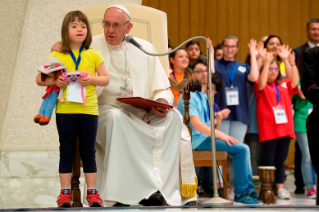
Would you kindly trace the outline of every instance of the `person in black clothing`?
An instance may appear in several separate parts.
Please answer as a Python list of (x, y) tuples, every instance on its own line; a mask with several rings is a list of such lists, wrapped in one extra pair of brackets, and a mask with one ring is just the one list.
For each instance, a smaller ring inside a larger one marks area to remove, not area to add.
[[(307, 31), (307, 37), (308, 41), (304, 44), (292, 50), (295, 52), (295, 56), (296, 64), (298, 64), (299, 57), (301, 53), (301, 52), (305, 51), (306, 48), (312, 48), (316, 46), (319, 46), (319, 19), (315, 18), (311, 19), (307, 22), (307, 28), (306, 33)], [(296, 141), (295, 146), (295, 157), (294, 161), (295, 165), (295, 173), (294, 171), (295, 182), (296, 188), (295, 193), (299, 194), (303, 194), (305, 193), (304, 184), (301, 171), (301, 157), (302, 157), (300, 148), (297, 141)]]
[(301, 77), (301, 89), (304, 95), (308, 101), (312, 103), (314, 108), (310, 114), (307, 119), (307, 124), (306, 122), (308, 141), (310, 154), (313, 166), (317, 174), (319, 171), (319, 134), (317, 133), (318, 129), (319, 117), (319, 47), (313, 47), (315, 48), (308, 49), (305, 53), (303, 59), (303, 73)]

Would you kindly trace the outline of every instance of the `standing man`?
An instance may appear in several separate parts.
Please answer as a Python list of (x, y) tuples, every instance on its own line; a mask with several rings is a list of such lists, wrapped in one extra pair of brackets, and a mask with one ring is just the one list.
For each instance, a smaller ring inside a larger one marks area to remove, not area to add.
[[(295, 52), (295, 60), (297, 66), (299, 63), (299, 58), (300, 54), (306, 50), (308, 48), (312, 48), (316, 46), (319, 46), (319, 19), (315, 18), (311, 19), (307, 22), (307, 30), (306, 28), (307, 37), (308, 41), (304, 44), (292, 50)], [(295, 182), (296, 188), (295, 193), (300, 194), (304, 194), (305, 192), (304, 186), (305, 186), (303, 178), (301, 169), (302, 157), (301, 151), (298, 142), (302, 142), (300, 141), (299, 141), (295, 143), (295, 162), (294, 160), (295, 166), (295, 170), (294, 174), (295, 178)], [(303, 101), (301, 99), (297, 97), (294, 104), (294, 109), (296, 110), (295, 105), (296, 101), (300, 100)], [(295, 125), (296, 124), (300, 123), (298, 122), (295, 121)]]
[(317, 174), (319, 171), (319, 138), (318, 134), (319, 112), (319, 107), (318, 109), (319, 101), (319, 47), (313, 47), (315, 48), (308, 49), (305, 53), (303, 59), (303, 74), (301, 78), (301, 88), (304, 95), (308, 101), (314, 105), (314, 109), (310, 114), (307, 119), (307, 132), (309, 148), (311, 158), (313, 166)]
[[(180, 155), (181, 141), (190, 140), (189, 134), (181, 133), (182, 128), (181, 115), (175, 110), (170, 110), (162, 108), (154, 108), (150, 111), (145, 110), (117, 102), (116, 98), (137, 96), (168, 104), (173, 105), (174, 98), (169, 88), (170, 84), (167, 76), (157, 57), (148, 56), (131, 44), (124, 41), (125, 35), (129, 33), (133, 26), (130, 20), (130, 13), (126, 8), (120, 5), (113, 5), (106, 9), (102, 24), (104, 29), (104, 33), (93, 38), (92, 47), (99, 50), (105, 59), (105, 64), (110, 76), (110, 82), (109, 86), (98, 89), (99, 117), (97, 140), (96, 144), (98, 173), (97, 184), (104, 204), (110, 206), (115, 204), (138, 205), (143, 200), (159, 196), (165, 200), (167, 205), (178, 206), (197, 199), (196, 194), (195, 172), (192, 166), (187, 172), (190, 177), (180, 176), (179, 161)], [(155, 49), (149, 42), (136, 38), (146, 51), (155, 53)], [(192, 190), (192, 198), (182, 198), (181, 183)]]

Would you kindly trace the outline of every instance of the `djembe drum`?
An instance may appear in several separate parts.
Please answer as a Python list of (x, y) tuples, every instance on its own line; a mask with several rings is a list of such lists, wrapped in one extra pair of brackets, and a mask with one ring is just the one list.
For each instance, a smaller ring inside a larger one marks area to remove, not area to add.
[(260, 166), (258, 167), (259, 177), (262, 184), (261, 187), (261, 191), (259, 195), (259, 199), (263, 201), (264, 203), (269, 204), (273, 204), (276, 202), (275, 195), (272, 189), (272, 182), (274, 181), (275, 175), (275, 170), (276, 168), (272, 166)]

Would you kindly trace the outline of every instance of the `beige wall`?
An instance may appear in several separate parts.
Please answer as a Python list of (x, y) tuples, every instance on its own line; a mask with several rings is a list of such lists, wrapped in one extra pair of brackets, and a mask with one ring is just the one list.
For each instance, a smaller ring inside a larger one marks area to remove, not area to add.
[[(220, 42), (225, 35), (232, 34), (239, 37), (240, 45), (238, 56), (238, 61), (244, 61), (248, 51), (249, 53), (247, 44), (250, 38), (254, 38), (258, 40), (263, 36), (273, 34), (280, 36), (285, 44), (287, 44), (294, 48), (306, 42), (306, 22), (311, 18), (319, 18), (319, 0), (143, 0), (142, 5), (149, 6), (161, 10), (167, 13), (168, 23), (168, 36), (174, 46), (176, 46), (191, 37), (201, 35), (210, 37), (215, 45)], [(202, 51), (205, 43), (201, 41)]]
[(106, 3), (108, 2), (141, 4), (141, 0), (67, 0), (1, 0), (0, 15), (0, 47), (2, 51), (0, 53), (0, 115), (0, 150), (58, 150), (58, 137), (55, 124), (55, 115), (48, 126), (41, 127), (33, 122), (33, 117), (37, 114), (42, 101), (41, 97), (45, 94), (45, 88), (35, 85), (35, 78), (37, 74), (36, 69), (50, 53), (50, 48), (55, 42), (60, 40), (60, 29), (62, 21), (66, 13), (72, 10), (80, 9), (90, 5)]

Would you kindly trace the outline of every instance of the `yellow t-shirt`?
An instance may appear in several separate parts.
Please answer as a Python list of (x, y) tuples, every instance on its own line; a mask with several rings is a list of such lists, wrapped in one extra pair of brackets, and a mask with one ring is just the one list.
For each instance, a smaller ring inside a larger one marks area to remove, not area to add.
[[(87, 108), (86, 109), (83, 103), (70, 102), (66, 100), (67, 92), (67, 86), (64, 87), (64, 94), (65, 102), (58, 101), (56, 108), (56, 113), (71, 114), (83, 114), (98, 115), (98, 110), (96, 90), (96, 85), (88, 85), (86, 88), (85, 100)], [(83, 50), (81, 54), (81, 60), (77, 70), (84, 71), (90, 72), (91, 76), (96, 76), (96, 68), (105, 60), (99, 51), (94, 49), (89, 49), (87, 50)], [(65, 54), (54, 51), (48, 57), (55, 57), (61, 61), (67, 68), (69, 72), (75, 72), (75, 63), (71, 58), (70, 54)], [(73, 50), (76, 59), (78, 59), (79, 54), (79, 50)]]
[(283, 77), (287, 76), (286, 75), (285, 66), (284, 62), (281, 62), (280, 65), (279, 69), (280, 67), (280, 71)]

